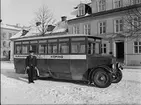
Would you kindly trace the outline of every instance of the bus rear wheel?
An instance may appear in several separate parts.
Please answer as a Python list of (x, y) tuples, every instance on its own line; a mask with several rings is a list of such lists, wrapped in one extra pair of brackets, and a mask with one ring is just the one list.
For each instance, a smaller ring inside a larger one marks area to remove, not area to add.
[(99, 68), (95, 70), (92, 76), (92, 80), (97, 87), (101, 88), (105, 88), (111, 85), (111, 80), (112, 82), (111, 75), (102, 68)]

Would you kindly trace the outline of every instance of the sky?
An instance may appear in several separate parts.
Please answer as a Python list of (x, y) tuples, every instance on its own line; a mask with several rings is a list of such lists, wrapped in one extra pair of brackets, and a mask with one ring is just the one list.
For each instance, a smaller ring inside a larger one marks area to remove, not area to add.
[[(61, 16), (67, 16), (67, 20), (68, 19), (75, 17), (70, 13), (74, 10), (74, 7), (78, 5), (78, 4), (83, 1), (81, 0), (1, 0), (1, 18), (3, 23), (8, 24), (14, 24), (12, 25), (18, 24), (28, 26), (32, 23), (31, 22), (35, 17), (35, 12), (39, 10), (38, 9), (44, 5), (47, 6), (54, 15), (54, 18), (58, 21), (62, 20), (61, 19)], [(87, 2), (90, 0), (83, 0), (84, 1), (82, 2)]]

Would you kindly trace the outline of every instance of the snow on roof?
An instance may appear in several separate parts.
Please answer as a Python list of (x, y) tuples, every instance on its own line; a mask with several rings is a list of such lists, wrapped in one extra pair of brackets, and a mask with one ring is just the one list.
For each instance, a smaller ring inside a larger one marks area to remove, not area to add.
[(65, 32), (66, 30), (67, 28), (68, 30), (68, 26), (67, 21), (60, 21), (62, 22), (58, 22), (58, 23), (53, 30), (52, 33), (56, 33)]
[(20, 28), (16, 27), (18, 28), (11, 26), (7, 25), (2, 23), (1, 26), (1, 28), (12, 29), (12, 30), (16, 30), (20, 31), (22, 29)]
[[(21, 34), (23, 34), (23, 30), (11, 37), (10, 39), (23, 38), (24, 37), (35, 36), (39, 36), (40, 34), (40, 32), (37, 28), (37, 26), (33, 26), (35, 27), (31, 27), (28, 31), (27, 29), (28, 32), (24, 35)], [(69, 28), (68, 27), (67, 21), (60, 21), (62, 22), (58, 22), (58, 23), (53, 30), (54, 31), (49, 31), (45, 33), (47, 34), (58, 33), (65, 32), (67, 32), (65, 31)]]
[(21, 36), (23, 32), (22, 29), (21, 31), (17, 33), (13, 36), (9, 39), (13, 39), (21, 37)]

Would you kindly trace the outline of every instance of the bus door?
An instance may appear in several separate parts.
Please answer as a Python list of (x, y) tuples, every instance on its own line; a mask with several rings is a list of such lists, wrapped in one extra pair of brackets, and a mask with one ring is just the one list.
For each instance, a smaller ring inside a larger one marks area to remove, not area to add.
[(91, 68), (95, 66), (93, 65), (97, 66), (98, 62), (97, 58), (100, 56), (101, 55), (99, 55), (101, 51), (100, 48), (101, 44), (101, 40), (99, 39), (88, 37), (87, 46), (87, 54), (88, 68)]
[(75, 80), (81, 80), (83, 79), (83, 75), (86, 71), (87, 64), (85, 63), (87, 63), (86, 60), (86, 38), (84, 37), (74, 37), (76, 38), (71, 38), (71, 48), (70, 63), (70, 70), (72, 75), (72, 79)]
[(57, 39), (49, 39), (48, 42), (48, 52), (49, 56), (48, 63), (50, 70), (54, 73), (57, 78), (64, 79), (71, 79), (70, 68), (69, 50), (69, 38), (60, 38), (60, 40), (59, 38), (57, 42)]

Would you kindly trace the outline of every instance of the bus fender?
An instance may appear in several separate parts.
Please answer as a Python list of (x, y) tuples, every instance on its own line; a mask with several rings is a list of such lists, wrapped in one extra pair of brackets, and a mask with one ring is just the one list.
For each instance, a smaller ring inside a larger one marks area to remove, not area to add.
[(112, 68), (111, 70), (108, 66), (102, 65), (94, 68), (88, 69), (89, 70), (88, 73), (88, 80), (90, 81), (91, 80), (91, 76), (96, 69), (101, 68), (102, 68), (109, 73), (112, 73)]

